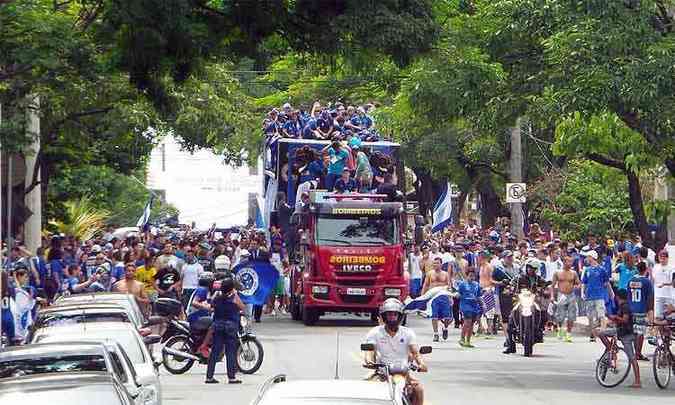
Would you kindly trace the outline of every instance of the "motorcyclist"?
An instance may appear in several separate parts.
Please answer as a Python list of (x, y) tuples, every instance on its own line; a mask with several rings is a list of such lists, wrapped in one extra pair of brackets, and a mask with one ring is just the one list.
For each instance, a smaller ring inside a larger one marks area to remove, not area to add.
[[(198, 287), (193, 293), (188, 302), (186, 314), (192, 329), (196, 322), (209, 322), (212, 309), (210, 302), (213, 292), (213, 286), (215, 278), (212, 272), (204, 272), (199, 276), (198, 283)], [(204, 357), (208, 357), (209, 351), (209, 347), (212, 337), (212, 331), (210, 328), (198, 350)]]
[[(404, 306), (397, 298), (389, 298), (383, 302), (380, 308), (381, 325), (370, 330), (366, 337), (366, 342), (375, 345), (375, 351), (367, 353), (367, 363), (375, 362), (394, 365), (408, 364), (410, 358), (418, 365), (420, 373), (428, 370), (419, 351), (415, 332), (411, 329), (400, 325), (404, 315), (403, 310)], [(412, 405), (422, 405), (424, 401), (423, 385), (409, 374), (406, 377), (408, 387), (412, 393)]]
[[(539, 297), (550, 283), (547, 282), (538, 274), (541, 264), (539, 260), (532, 257), (525, 262), (525, 272), (521, 274), (513, 280), (510, 287), (514, 296), (518, 296), (523, 290), (527, 290)], [(516, 353), (515, 337), (516, 323), (514, 317), (515, 308), (509, 318), (507, 348), (504, 352), (505, 354)], [(542, 311), (540, 307), (534, 309), (534, 319), (539, 320), (537, 327), (536, 341), (539, 343), (543, 342), (543, 331), (546, 321), (546, 311)]]

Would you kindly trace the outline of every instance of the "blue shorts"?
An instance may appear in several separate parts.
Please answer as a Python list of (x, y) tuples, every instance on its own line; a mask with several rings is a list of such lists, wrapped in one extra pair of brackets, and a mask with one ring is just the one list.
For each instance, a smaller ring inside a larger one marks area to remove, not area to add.
[(462, 313), (463, 319), (467, 320), (471, 319), (469, 320), (475, 321), (478, 317), (478, 312), (474, 310), (470, 311), (462, 311)]
[(449, 297), (446, 295), (436, 297), (432, 303), (432, 319), (441, 320), (449, 320), (453, 319), (452, 314), (452, 306)]
[(422, 279), (410, 279), (410, 296), (413, 298), (419, 297), (421, 292), (422, 286)]

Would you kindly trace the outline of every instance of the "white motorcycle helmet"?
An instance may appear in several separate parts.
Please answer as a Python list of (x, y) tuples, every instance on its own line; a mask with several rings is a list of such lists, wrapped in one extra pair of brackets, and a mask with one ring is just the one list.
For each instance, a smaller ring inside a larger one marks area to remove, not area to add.
[[(404, 307), (403, 303), (399, 300), (395, 298), (387, 298), (381, 305), (379, 310), (382, 321), (388, 326), (392, 328), (398, 328), (403, 319), (404, 311)], [(389, 321), (385, 313), (394, 312), (398, 315), (396, 321)]]
[(221, 255), (216, 258), (214, 262), (214, 266), (216, 271), (223, 271), (230, 270), (231, 268), (231, 261), (229, 257), (225, 255)]

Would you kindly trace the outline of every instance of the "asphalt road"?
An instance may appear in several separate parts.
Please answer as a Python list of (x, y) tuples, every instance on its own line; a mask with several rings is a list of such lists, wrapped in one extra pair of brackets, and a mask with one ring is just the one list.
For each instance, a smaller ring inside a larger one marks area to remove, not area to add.
[[(554, 405), (595, 404), (632, 405), (637, 401), (649, 401), (653, 404), (675, 403), (675, 383), (667, 390), (661, 390), (655, 385), (651, 371), (651, 363), (641, 362), (643, 390), (636, 390), (628, 387), (632, 382), (632, 374), (617, 388), (607, 389), (598, 385), (594, 378), (595, 361), (602, 353), (601, 343), (589, 343), (587, 338), (576, 335), (573, 343), (565, 343), (548, 336), (544, 343), (534, 346), (535, 357), (523, 358), (521, 346), (517, 355), (502, 355), (502, 339), (476, 339), (474, 350), (458, 346), (459, 330), (451, 329), (448, 341), (433, 344), (430, 321), (411, 316), (408, 324), (416, 330), (420, 344), (432, 344), (434, 352), (426, 357), (430, 373), (416, 375), (424, 384), (427, 397), (426, 403), (431, 405), (457, 403), (518, 405), (539, 404)], [(173, 376), (162, 369), (164, 405), (248, 404), (255, 396), (260, 385), (270, 376), (283, 373), (290, 379), (331, 379), (335, 377), (336, 350), (339, 333), (339, 376), (343, 379), (358, 379), (366, 375), (367, 370), (361, 368), (359, 346), (371, 324), (362, 318), (337, 315), (324, 318), (315, 327), (307, 327), (286, 317), (264, 318), (262, 323), (256, 325), (256, 331), (264, 346), (265, 352), (264, 363), (256, 375), (242, 376), (243, 385), (227, 385), (224, 364), (217, 365), (216, 376), (222, 383), (217, 385), (204, 385), (206, 366), (196, 366), (185, 375)], [(650, 346), (645, 352), (651, 356), (652, 350)]]

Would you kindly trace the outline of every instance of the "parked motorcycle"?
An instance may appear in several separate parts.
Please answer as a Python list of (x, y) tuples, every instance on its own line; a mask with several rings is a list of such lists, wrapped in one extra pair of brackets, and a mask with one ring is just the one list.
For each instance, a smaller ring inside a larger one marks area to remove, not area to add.
[(512, 351), (515, 351), (516, 342), (522, 344), (524, 349), (524, 356), (528, 357), (532, 356), (534, 344), (543, 342), (543, 333), (542, 326), (544, 321), (543, 316), (543, 312), (540, 307), (536, 302), (536, 295), (528, 290), (524, 289), (517, 295), (517, 302), (511, 313), (509, 321), (509, 334)]
[[(186, 372), (197, 362), (201, 364), (208, 364), (208, 357), (203, 356), (198, 350), (204, 339), (211, 324), (210, 320), (201, 320), (193, 323), (191, 328), (188, 323), (188, 332), (174, 335), (167, 340), (162, 350), (162, 361), (166, 370), (173, 374), (182, 374)], [(241, 316), (241, 323), (238, 336), (237, 363), (239, 371), (245, 374), (253, 374), (261, 367), (264, 355), (263, 347), (252, 331), (247, 318)], [(181, 329), (183, 325), (178, 323), (177, 327)], [(220, 361), (225, 354), (221, 353)]]
[[(404, 364), (396, 365), (374, 362), (368, 362), (363, 367), (375, 370), (373, 377), (374, 380), (389, 384), (391, 397), (397, 405), (408, 405), (412, 404), (413, 394), (411, 387), (407, 383), (407, 377), (409, 372), (414, 371), (419, 371), (417, 365), (411, 362)], [(367, 343), (361, 345), (361, 351), (374, 352), (376, 348), (374, 344)], [(420, 349), (420, 354), (428, 354), (432, 352), (432, 347), (423, 345)]]

